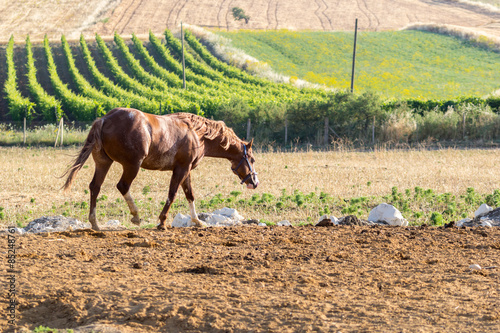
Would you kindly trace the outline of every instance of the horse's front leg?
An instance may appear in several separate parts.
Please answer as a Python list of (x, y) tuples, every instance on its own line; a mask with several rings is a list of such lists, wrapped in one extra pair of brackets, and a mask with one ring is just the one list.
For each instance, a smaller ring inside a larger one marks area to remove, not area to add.
[(188, 174), (188, 175), (184, 181), (181, 185), (185, 194), (187, 200), (189, 205), (190, 210), (191, 220), (198, 227), (206, 227), (207, 225), (206, 223), (198, 219), (198, 217), (195, 208), (194, 201), (194, 197), (191, 185), (191, 181), (190, 174)]
[(163, 209), (159, 216), (160, 222), (156, 229), (162, 230), (166, 230), (166, 219), (169, 211), (172, 204), (175, 199), (176, 194), (180, 185), (186, 178), (189, 174), (190, 168), (183, 168), (179, 167), (174, 169), (171, 179), (169, 188), (168, 197)]

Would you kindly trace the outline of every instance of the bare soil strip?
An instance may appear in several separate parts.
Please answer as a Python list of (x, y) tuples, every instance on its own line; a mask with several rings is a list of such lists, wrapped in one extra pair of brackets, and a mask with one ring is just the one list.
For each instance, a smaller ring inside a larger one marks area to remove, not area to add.
[[(497, 332), (500, 324), (499, 270), (500, 232), (498, 228), (420, 228), (339, 226), (335, 227), (248, 227), (226, 228), (171, 228), (164, 232), (153, 230), (96, 232), (89, 230), (17, 237), (17, 252), (18, 326), (32, 328), (41, 325), (57, 328), (75, 328), (87, 325), (101, 325), (118, 328), (122, 332), (170, 332), (299, 331), (444, 332)], [(6, 289), (1, 294), (2, 309), (6, 307)], [(8, 326), (3, 315), (0, 321), (3, 332)], [(470, 270), (472, 263), (481, 266), (481, 270)], [(6, 235), (2, 235), (2, 244), (7, 244)]]

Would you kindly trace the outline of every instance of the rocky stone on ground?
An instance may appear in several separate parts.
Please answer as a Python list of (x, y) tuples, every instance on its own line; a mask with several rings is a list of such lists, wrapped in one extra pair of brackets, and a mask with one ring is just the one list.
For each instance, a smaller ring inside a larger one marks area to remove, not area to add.
[(495, 209), (494, 209), (478, 215), (473, 219), (469, 218), (458, 221), (456, 224), (457, 227), (477, 227), (481, 226), (488, 227), (500, 227), (500, 207)]
[(401, 226), (408, 226), (408, 222), (402, 215), (400, 211), (393, 206), (386, 203), (382, 203), (370, 211), (368, 218), (368, 221), (375, 222), (384, 222), (390, 225)]
[(20, 233), (26, 233), (55, 232), (71, 230), (84, 229), (92, 227), (90, 223), (85, 223), (73, 218), (65, 217), (60, 215), (58, 216), (44, 216), (40, 218), (36, 219), (32, 221), (25, 227), (21, 229)]

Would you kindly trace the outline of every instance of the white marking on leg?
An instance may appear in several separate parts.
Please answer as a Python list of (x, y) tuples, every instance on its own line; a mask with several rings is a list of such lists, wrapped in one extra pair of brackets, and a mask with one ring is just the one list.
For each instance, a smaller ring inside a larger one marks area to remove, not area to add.
[(128, 205), (131, 213), (133, 216), (132, 220), (131, 218), (132, 223), (139, 225), (140, 224), (140, 220), (138, 212), (138, 209), (133, 199), (130, 194), (130, 192), (127, 192), (124, 196), (124, 198)]
[(191, 220), (196, 226), (201, 227), (206, 227), (207, 225), (206, 223), (198, 219), (197, 214), (195, 208), (194, 201), (188, 201), (189, 206), (190, 210)]
[(188, 202), (190, 211), (191, 219), (194, 220), (198, 220), (197, 214), (195, 208), (194, 202)]

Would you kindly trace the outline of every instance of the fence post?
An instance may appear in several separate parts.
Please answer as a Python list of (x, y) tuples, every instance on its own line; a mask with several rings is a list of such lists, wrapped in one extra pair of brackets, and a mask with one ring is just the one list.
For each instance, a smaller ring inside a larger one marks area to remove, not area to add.
[(324, 132), (324, 145), (326, 146), (328, 145), (329, 133), (329, 118), (327, 117), (325, 117)]
[(61, 119), (59, 123), (57, 133), (55, 142), (54, 147), (55, 148), (56, 148), (60, 133), (61, 135), (61, 147), (63, 144), (63, 119), (61, 116)]
[(59, 137), (60, 131), (60, 122), (58, 128), (55, 142), (54, 147), (55, 148), (56, 148)]
[(246, 140), (248, 141), (250, 140), (251, 126), (251, 119), (249, 118), (247, 122), (247, 133)]
[(372, 144), (375, 144), (375, 126), (376, 118), (374, 115), (373, 119), (372, 132)]
[(285, 138), (284, 140), (285, 144), (285, 148), (287, 144), (288, 134), (288, 125), (287, 118), (285, 118)]
[(26, 145), (26, 117), (24, 117), (23, 124), (23, 145)]
[(60, 144), (61, 142), (61, 147), (63, 147), (63, 143), (64, 129), (64, 121), (62, 117), (61, 118), (60, 123), (61, 135), (61, 139)]
[(466, 124), (466, 112), (464, 112), (463, 115), (463, 139), (465, 139), (466, 127), (465, 128)]

